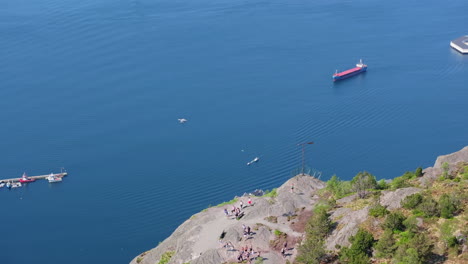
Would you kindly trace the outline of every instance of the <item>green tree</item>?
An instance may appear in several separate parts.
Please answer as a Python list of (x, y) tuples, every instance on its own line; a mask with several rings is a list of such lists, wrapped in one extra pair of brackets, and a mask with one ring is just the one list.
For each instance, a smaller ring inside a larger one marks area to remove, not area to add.
[(329, 218), (329, 215), (326, 210), (322, 209), (317, 210), (307, 223), (305, 233), (306, 237), (304, 242), (299, 248), (299, 252), (298, 256), (296, 260), (300, 263), (311, 264), (319, 264), (321, 260), (325, 255), (325, 251), (324, 246), (325, 239), (331, 229), (331, 222)]
[(395, 240), (392, 230), (388, 229), (386, 229), (384, 233), (380, 239), (378, 241), (375, 246), (376, 252), (377, 250), (377, 256), (380, 257), (388, 258), (392, 256), (396, 249)]
[(345, 181), (341, 181), (336, 175), (333, 175), (329, 181), (327, 181), (327, 184), (326, 189), (331, 192), (335, 197), (336, 198), (341, 198), (346, 195), (352, 192), (351, 185), (350, 187), (350, 182)]
[(420, 177), (423, 176), (423, 172), (421, 167), (418, 167), (415, 172), (416, 177)]
[(460, 201), (453, 196), (447, 194), (443, 194), (440, 198), (439, 201), (439, 205), (440, 213), (441, 217), (448, 219), (453, 217), (456, 212), (457, 211), (460, 204)]
[(383, 226), (385, 229), (389, 229), (393, 231), (404, 231), (405, 226), (404, 226), (403, 222), (405, 219), (405, 218), (401, 213), (397, 212), (391, 212), (386, 218), (383, 224)]
[(404, 225), (406, 230), (410, 232), (415, 233), (419, 230), (418, 223), (416, 216), (410, 216), (405, 220), (403, 221), (403, 225)]
[(377, 186), (377, 182), (375, 176), (369, 173), (370, 172), (363, 171), (365, 172), (360, 172), (352, 179), (351, 183), (353, 190), (357, 193), (360, 198), (365, 198), (368, 192), (366, 191), (369, 189), (375, 189)]
[(372, 234), (360, 228), (356, 234), (356, 235), (350, 237), (349, 240), (352, 244), (349, 248), (345, 247), (341, 249), (340, 255), (340, 259), (343, 263), (356, 264), (360, 264), (369, 263), (369, 261), (374, 241)]
[(417, 209), (424, 213), (424, 216), (429, 217), (439, 216), (440, 214), (440, 212), (438, 204), (432, 197), (425, 197), (421, 203), (417, 206)]
[(394, 256), (396, 263), (409, 264), (419, 264), (426, 263), (430, 255), (433, 246), (430, 241), (426, 235), (422, 233), (418, 233), (413, 236), (407, 243), (401, 243), (398, 248)]
[(385, 206), (383, 206), (379, 203), (377, 203), (369, 209), (369, 215), (376, 217), (381, 217), (387, 215), (389, 212)]
[(379, 182), (378, 180), (378, 189), (383, 190), (387, 189), (391, 186), (383, 179), (382, 178)]
[(444, 162), (441, 167), (442, 167), (443, 171), (442, 176), (443, 178), (448, 179), (450, 178), (449, 171), (449, 164), (446, 162)]
[(400, 202), (403, 208), (409, 209), (413, 209), (417, 207), (423, 200), (423, 196), (421, 194), (417, 193), (405, 197), (401, 202)]

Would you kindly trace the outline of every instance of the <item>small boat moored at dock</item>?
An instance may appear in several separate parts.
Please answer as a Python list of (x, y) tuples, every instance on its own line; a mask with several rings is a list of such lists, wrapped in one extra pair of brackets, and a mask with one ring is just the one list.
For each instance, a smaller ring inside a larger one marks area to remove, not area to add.
[(27, 173), (23, 173), (22, 177), (19, 180), (20, 183), (25, 183), (34, 182), (35, 180), (36, 179), (30, 178), (25, 174)]
[(47, 179), (49, 183), (57, 182), (61, 182), (62, 181), (62, 177), (55, 175), (52, 173), (45, 179)]
[(362, 58), (358, 64), (357, 63), (355, 68), (349, 69), (345, 71), (341, 72), (336, 71), (336, 73), (332, 76), (334, 81), (345, 79), (366, 71), (367, 69), (367, 65), (362, 63)]
[(20, 182), (14, 182), (13, 184), (12, 182), (11, 188), (17, 188), (22, 187), (22, 183)]

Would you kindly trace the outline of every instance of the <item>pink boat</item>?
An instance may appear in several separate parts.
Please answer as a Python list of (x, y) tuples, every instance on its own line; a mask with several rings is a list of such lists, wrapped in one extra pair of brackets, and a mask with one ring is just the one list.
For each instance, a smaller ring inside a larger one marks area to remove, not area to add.
[(36, 180), (28, 177), (27, 177), (26, 173), (23, 173), (22, 177), (20, 178), (19, 182), (24, 183), (34, 182)]

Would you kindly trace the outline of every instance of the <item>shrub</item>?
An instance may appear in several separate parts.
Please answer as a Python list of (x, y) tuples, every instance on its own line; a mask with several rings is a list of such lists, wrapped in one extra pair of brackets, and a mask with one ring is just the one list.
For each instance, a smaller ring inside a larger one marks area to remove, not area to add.
[(393, 231), (403, 231), (404, 229), (403, 220), (404, 222), (405, 218), (401, 213), (395, 212), (390, 214), (386, 217), (386, 218), (383, 224), (383, 226), (385, 229), (389, 229)]
[(296, 258), (299, 263), (316, 264), (320, 264), (322, 259), (325, 255), (324, 242), (327, 235), (331, 229), (331, 223), (329, 219), (329, 216), (326, 210), (317, 210), (307, 223), (305, 233), (306, 237), (304, 242), (301, 245), (298, 250), (299, 252), (297, 258)]
[(416, 177), (416, 174), (413, 172), (408, 171), (404, 173), (401, 177), (407, 180), (408, 180), (412, 179)]
[(423, 200), (423, 196), (421, 194), (417, 193), (415, 193), (404, 198), (401, 202), (402, 207), (408, 209), (413, 209), (417, 207)]
[(454, 236), (452, 236), (448, 238), (447, 241), (447, 245), (449, 248), (453, 248), (457, 246), (458, 245), (458, 241), (456, 237)]
[(418, 177), (419, 177), (423, 176), (423, 172), (421, 167), (418, 167), (415, 172), (415, 176)]
[(387, 189), (391, 186), (383, 179), (381, 179), (378, 183), (378, 189), (383, 190)]
[(397, 189), (411, 186), (407, 181), (407, 179), (405, 177), (401, 176), (393, 179), (390, 185), (393, 190)]
[(441, 176), (445, 179), (448, 179), (450, 177), (449, 172), (449, 164), (446, 162), (445, 161), (442, 165), (443, 172)]
[(277, 229), (275, 230), (274, 231), (275, 236), (279, 237), (284, 234), (284, 233)]
[(362, 198), (366, 197), (368, 188), (369, 189), (375, 189), (377, 186), (376, 177), (368, 172), (364, 171), (365, 172), (360, 172), (352, 179), (351, 183), (353, 190), (357, 193), (360, 198)]
[(403, 221), (403, 225), (404, 225), (407, 231), (411, 232), (416, 233), (419, 229), (417, 221), (416, 216), (413, 215), (413, 216), (408, 217), (407, 219)]
[(341, 249), (340, 260), (344, 263), (356, 264), (360, 264), (369, 263), (371, 252), (372, 246), (374, 242), (374, 238), (373, 238), (372, 234), (362, 229), (359, 229), (355, 236), (350, 237), (349, 240), (352, 244), (349, 248), (345, 247)]
[(352, 192), (351, 186), (350, 182), (345, 181), (341, 181), (336, 175), (333, 175), (329, 181), (327, 181), (327, 184), (326, 189), (332, 193), (337, 199), (341, 198)]
[(406, 243), (401, 243), (397, 250), (394, 256), (396, 263), (413, 263), (417, 264), (428, 263), (426, 261), (429, 257), (433, 246), (428, 238), (425, 234), (416, 234), (410, 239)]
[(440, 214), (438, 203), (431, 197), (427, 197), (423, 199), (423, 200), (417, 207), (418, 210), (422, 212), (425, 217), (428, 217), (439, 216)]
[(262, 197), (269, 197), (273, 198), (277, 197), (278, 193), (277, 195), (277, 188), (272, 189), (270, 192), (268, 189)]
[(388, 214), (389, 212), (386, 207), (378, 203), (371, 208), (370, 207), (369, 213), (371, 216), (378, 217), (382, 217)]
[(166, 251), (161, 257), (161, 258), (158, 263), (159, 264), (167, 264), (175, 253), (174, 251)]
[(441, 217), (446, 218), (448, 219), (453, 217), (457, 210), (460, 205), (460, 201), (454, 196), (446, 194), (444, 194), (440, 197), (439, 201), (439, 205), (440, 213)]
[(441, 238), (444, 242), (447, 248), (448, 247), (453, 247), (453, 241), (451, 241), (454, 236), (453, 234), (456, 228), (456, 220), (446, 220), (445, 222), (441, 224), (440, 228)]
[(378, 241), (375, 246), (375, 248), (377, 252), (377, 256), (380, 257), (388, 258), (392, 256), (396, 249), (395, 241), (394, 236), (392, 230), (388, 229), (387, 229), (382, 236)]

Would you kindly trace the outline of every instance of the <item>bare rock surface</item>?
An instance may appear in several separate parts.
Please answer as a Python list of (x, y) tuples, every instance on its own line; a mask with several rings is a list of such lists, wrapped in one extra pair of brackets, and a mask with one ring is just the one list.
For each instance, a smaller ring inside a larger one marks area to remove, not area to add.
[(420, 179), (420, 183), (425, 186), (428, 186), (441, 175), (443, 171), (442, 166), (446, 161), (449, 165), (449, 173), (451, 173), (457, 163), (462, 162), (468, 162), (468, 145), (462, 149), (456, 152), (446, 155), (438, 156), (435, 162), (433, 167), (430, 167), (423, 170), (424, 175)]
[(368, 217), (369, 206), (365, 208), (355, 211), (349, 208), (340, 208), (335, 211), (331, 216), (332, 221), (336, 221), (336, 227), (327, 239), (325, 246), (327, 250), (336, 250), (335, 245), (346, 246), (350, 246), (349, 237), (350, 237), (356, 234), (359, 228), (360, 224), (364, 222)]
[[(170, 252), (174, 253), (168, 264), (215, 264), (237, 262), (236, 258), (239, 254), (239, 250), (243, 247), (252, 247), (255, 252), (260, 252), (265, 264), (284, 264), (288, 261), (292, 262), (297, 254), (297, 242), (303, 238), (304, 217), (312, 215), (312, 210), (319, 200), (317, 191), (325, 187), (326, 183), (310, 176), (299, 175), (290, 179), (277, 189), (277, 197), (265, 197), (251, 196), (253, 206), (246, 206), (249, 196), (244, 194), (235, 205), (215, 206), (194, 215), (178, 227), (173, 234), (156, 247), (132, 259), (131, 264), (151, 264), (158, 263), (164, 253)], [(336, 245), (345, 246), (350, 246), (349, 238), (357, 233), (358, 229), (369, 217), (369, 206), (355, 211), (345, 206), (359, 198), (356, 194), (337, 200), (338, 208), (333, 210), (330, 217), (334, 225), (334, 229), (327, 238), (325, 245), (327, 250), (336, 251)], [(433, 167), (423, 170), (424, 174), (420, 179), (422, 185), (431, 184), (442, 172), (442, 163), (447, 162), (453, 170), (458, 162), (468, 162), (468, 146), (459, 151), (448, 155), (439, 156)], [(380, 200), (381, 204), (391, 210), (401, 208), (401, 202), (405, 197), (422, 191), (421, 188), (410, 187), (398, 189), (394, 191), (383, 191)], [(288, 247), (287, 258), (282, 257), (278, 250), (277, 243), (273, 248), (269, 242), (276, 239), (275, 230), (287, 234)], [(244, 216), (238, 220), (233, 216), (225, 216), (223, 209), (231, 210), (233, 206), (239, 207), (241, 200), (244, 205)], [(251, 235), (244, 234), (243, 225), (251, 227)], [(375, 226), (380, 225), (379, 220), (369, 222)], [(301, 221), (302, 228), (291, 229)], [(228, 242), (232, 243), (233, 248), (223, 246)], [(418, 218), (418, 225), (423, 225), (423, 220)]]
[(468, 160), (468, 146), (466, 147), (465, 147), (459, 151), (450, 154), (444, 155), (437, 157), (437, 158), (433, 167), (436, 168), (442, 168), (442, 164), (446, 162), (450, 165), (453, 165), (459, 162), (467, 162)]
[(407, 187), (409, 188), (404, 188), (398, 189), (394, 191), (384, 191), (382, 192), (382, 196), (380, 198), (380, 205), (388, 207), (386, 208), (390, 210), (394, 209), (401, 208), (400, 204), (402, 200), (408, 196), (422, 191), (422, 189), (413, 187)]
[[(301, 238), (302, 234), (291, 229), (290, 218), (304, 210), (311, 210), (317, 201), (316, 191), (325, 187), (325, 183), (310, 176), (299, 175), (292, 178), (277, 189), (277, 197), (273, 198), (267, 197), (251, 197), (253, 205), (243, 208), (244, 215), (239, 221), (232, 216), (226, 217), (223, 211), (225, 207), (229, 212), (233, 205), (229, 205), (218, 207), (212, 207), (194, 215), (175, 230), (173, 234), (155, 248), (144, 253), (132, 260), (131, 264), (152, 264), (157, 263), (165, 252), (173, 251), (175, 253), (170, 260), (169, 264), (180, 264), (189, 262), (193, 264), (217, 264), (227, 262), (236, 262), (236, 258), (241, 247), (252, 246), (255, 252), (261, 251), (261, 256), (265, 258), (263, 263), (280, 264), (285, 263), (288, 258), (283, 258), (279, 253), (269, 247), (269, 241), (275, 239), (274, 231), (278, 230), (292, 237)], [(243, 225), (252, 227), (253, 236), (244, 236)], [(238, 207), (241, 200), (245, 207), (249, 197), (242, 196), (234, 206)], [(294, 245), (290, 245), (292, 249), (288, 252), (293, 257), (298, 253)], [(264, 219), (269, 216), (275, 216), (277, 220), (275, 224)], [(234, 250), (221, 246), (230, 241), (234, 246)], [(219, 239), (222, 233), (224, 235), (223, 239)], [(257, 230), (253, 230), (253, 226), (257, 226)]]

